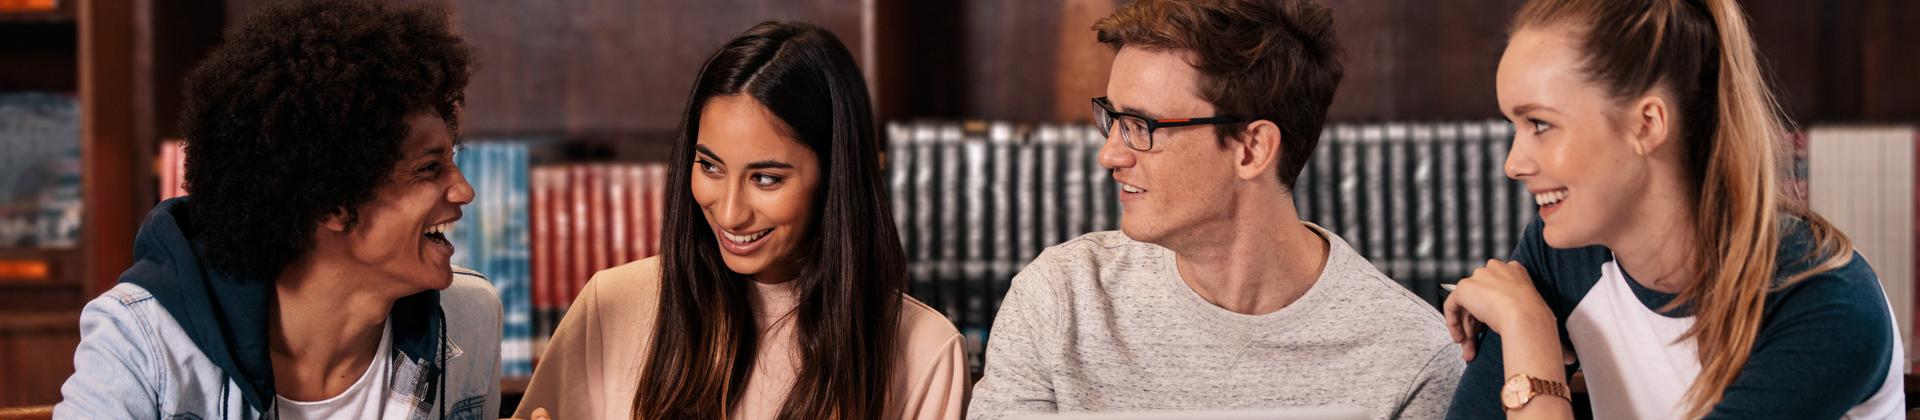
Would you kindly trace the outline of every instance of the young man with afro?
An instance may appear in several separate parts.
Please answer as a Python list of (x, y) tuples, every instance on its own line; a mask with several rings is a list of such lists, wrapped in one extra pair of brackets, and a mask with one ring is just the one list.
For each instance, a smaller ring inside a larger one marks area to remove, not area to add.
[(152, 210), (135, 239), (135, 261), (116, 286), (89, 303), (81, 314), (81, 341), (55, 419), (254, 418), (493, 418), (499, 411), (500, 302), (484, 277), (449, 264), (453, 248), (444, 236), (475, 193), (453, 162), (460, 105), (472, 65), (470, 48), (452, 32), (443, 13), (419, 8), (399, 8), (368, 0), (323, 0), (282, 3), (253, 16), (234, 30), (188, 77), (182, 120), (187, 141), (186, 179), (191, 196), (165, 201)]

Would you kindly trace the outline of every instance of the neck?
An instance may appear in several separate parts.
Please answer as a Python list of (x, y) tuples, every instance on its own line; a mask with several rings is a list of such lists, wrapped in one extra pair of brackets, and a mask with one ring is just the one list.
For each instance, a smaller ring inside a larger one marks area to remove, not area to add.
[[(1645, 287), (1665, 293), (1678, 293), (1697, 281), (1697, 265), (1703, 262), (1693, 261), (1698, 245), (1695, 238), (1696, 224), (1694, 209), (1698, 204), (1698, 198), (1685, 192), (1686, 188), (1671, 182), (1653, 186), (1648, 197), (1622, 218), (1616, 218), (1616, 226), (1623, 226), (1616, 235), (1604, 241), (1603, 245), (1613, 252), (1621, 269)], [(1665, 179), (1679, 179), (1675, 177), (1661, 177)]]
[(289, 266), (275, 281), (275, 300), (269, 316), (269, 343), (276, 393), (287, 398), (302, 401), (315, 401), (339, 395), (363, 375), (374, 357), (393, 302), (400, 297), (368, 278), (337, 267), (302, 258)]
[(1176, 254), (1176, 263), (1183, 281), (1204, 299), (1215, 305), (1233, 312), (1254, 315), (1270, 313), (1286, 307), (1304, 295), (1319, 278), (1328, 256), (1329, 246), (1325, 239), (1299, 221), (1291, 199), (1283, 191), (1250, 200), (1237, 200), (1237, 205), (1230, 206), (1230, 214), (1182, 236), (1193, 239), (1168, 246)]

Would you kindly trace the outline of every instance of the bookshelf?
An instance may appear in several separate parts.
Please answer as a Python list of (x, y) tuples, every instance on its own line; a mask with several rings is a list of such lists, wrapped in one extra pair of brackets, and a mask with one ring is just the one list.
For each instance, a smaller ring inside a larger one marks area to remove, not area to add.
[[(78, 304), (86, 293), (83, 286), (85, 250), (78, 246), (56, 247), (31, 247), (0, 243), (0, 406), (56, 400), (59, 380), (73, 367), (49, 363), (29, 354), (43, 348), (73, 348), (77, 343)], [(0, 9), (0, 91), (73, 95), (78, 89), (78, 28), (76, 4), (64, 1), (45, 9), (33, 2), (13, 2)]]
[[(160, 138), (173, 131), (181, 74), (218, 39), (223, 19), (218, 2), (202, 0), (58, 0), (53, 9), (0, 12), (0, 94), (37, 93), (69, 96), (78, 104), (79, 118), (80, 175), (81, 209), (79, 235), (73, 246), (50, 247), (0, 246), (0, 406), (50, 404), (58, 400), (58, 387), (71, 370), (72, 349), (78, 344), (78, 312), (85, 302), (105, 289), (130, 262), (133, 232), (155, 199), (150, 162)], [(28, 5), (45, 0), (0, 2)]]
[[(1021, 123), (1082, 123), (1088, 119), (1086, 100), (1102, 92), (1111, 54), (1087, 29), (1119, 0), (916, 2), (904, 0), (723, 0), (694, 2), (603, 0), (504, 3), (481, 0), (405, 0), (446, 7), (482, 63), (469, 88), (463, 135), (470, 139), (527, 139), (532, 166), (584, 163), (655, 163), (665, 161), (695, 70), (711, 49), (738, 31), (764, 19), (811, 20), (837, 33), (855, 55), (870, 83), (879, 122), (988, 119)], [(132, 235), (145, 211), (158, 199), (152, 167), (162, 138), (176, 138), (180, 83), (185, 73), (238, 17), (275, 0), (60, 0), (53, 11), (0, 12), (0, 91), (46, 91), (73, 94), (81, 100), (87, 209), (82, 244), (67, 251), (0, 247), (0, 405), (51, 404), (64, 373), (30, 368), (70, 369), (70, 353), (8, 349), (73, 347), (78, 327), (64, 318), (111, 283), (130, 260)], [(1523, 0), (1469, 0), (1429, 4), (1321, 0), (1334, 10), (1346, 52), (1347, 73), (1329, 119), (1348, 122), (1475, 120), (1496, 116), (1492, 72), (1504, 47), (1506, 20)], [(1919, 34), (1920, 2), (1894, 0), (1746, 2), (1790, 114), (1803, 123), (1920, 121), (1920, 55), (1906, 51)], [(502, 387), (509, 394), (525, 385), (510, 378)], [(7, 274), (34, 271), (45, 266), (45, 276)]]

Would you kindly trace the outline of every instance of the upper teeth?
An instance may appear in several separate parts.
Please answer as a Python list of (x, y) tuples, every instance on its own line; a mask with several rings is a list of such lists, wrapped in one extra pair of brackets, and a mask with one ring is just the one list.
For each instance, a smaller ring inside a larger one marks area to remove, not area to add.
[(1556, 203), (1564, 199), (1567, 195), (1567, 190), (1563, 189), (1557, 190), (1533, 194), (1539, 206), (1544, 206)]
[(447, 222), (445, 223), (437, 224), (427, 228), (424, 233), (429, 234), (445, 234), (449, 232), (453, 229), (454, 222)]
[(1122, 191), (1130, 193), (1140, 193), (1145, 191), (1138, 187), (1123, 183), (1119, 183)]
[(771, 232), (771, 228), (747, 235), (738, 235), (724, 231), (721, 232), (728, 240), (737, 243), (749, 243), (761, 238)]

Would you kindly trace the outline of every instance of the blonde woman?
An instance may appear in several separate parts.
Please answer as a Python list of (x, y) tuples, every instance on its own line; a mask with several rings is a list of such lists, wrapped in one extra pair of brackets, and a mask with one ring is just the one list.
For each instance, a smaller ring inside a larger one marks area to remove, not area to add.
[(1470, 361), (1448, 416), (1452, 418), (1572, 419), (1565, 382), (1571, 369), (1583, 370), (1596, 418), (1899, 418), (1903, 409), (1902, 350), (1885, 295), (1870, 267), (1836, 228), (1779, 193), (1780, 138), (1788, 131), (1763, 78), (1743, 13), (1733, 0), (1535, 0), (1522, 7), (1498, 71), (1497, 86), (1501, 110), (1518, 128), (1504, 170), (1534, 193), (1541, 217), (1527, 229), (1511, 261), (1493, 261), (1461, 282), (1444, 305), (1450, 331)]

